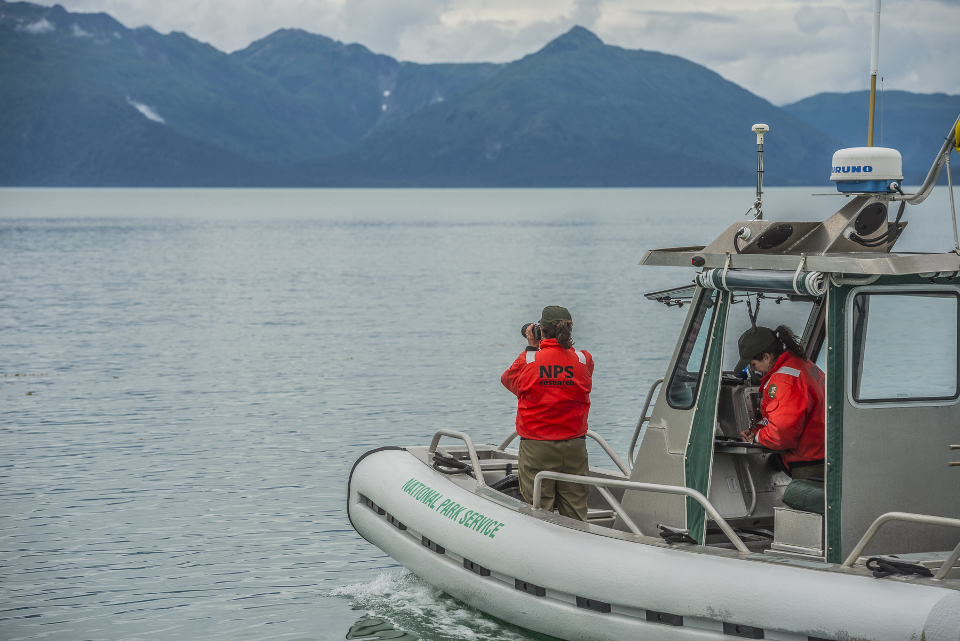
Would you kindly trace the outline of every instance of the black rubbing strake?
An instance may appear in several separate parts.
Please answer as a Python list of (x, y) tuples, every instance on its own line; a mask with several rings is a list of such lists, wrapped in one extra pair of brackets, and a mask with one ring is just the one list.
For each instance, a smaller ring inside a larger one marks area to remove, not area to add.
[(600, 601), (589, 599), (578, 596), (576, 598), (578, 608), (588, 609), (602, 613), (609, 613), (611, 610), (611, 604)]
[(463, 563), (464, 567), (469, 570), (481, 576), (490, 576), (490, 570), (473, 562), (468, 559), (464, 558)]
[(723, 630), (725, 635), (754, 639), (764, 639), (764, 629), (749, 626), (730, 623), (723, 623)]
[(401, 530), (406, 530), (407, 526), (390, 514), (386, 512), (386, 520), (391, 524)]
[(389, 451), (393, 450), (400, 451), (405, 451), (404, 448), (396, 446), (386, 446), (374, 449), (367, 452), (362, 455), (355, 461), (348, 477), (347, 496), (348, 505), (347, 508), (347, 512), (348, 520), (353, 528), (356, 530), (356, 526), (353, 524), (352, 517), (350, 514), (349, 503), (351, 500), (352, 477), (357, 467), (362, 460), (368, 456), (383, 451)]
[(545, 588), (534, 584), (523, 581), (519, 579), (515, 579), (515, 589), (526, 592), (535, 596), (542, 597), (546, 595)]
[(372, 500), (361, 494), (360, 495), (363, 502), (368, 508), (374, 511), (379, 515), (385, 515), (386, 513), (384, 509), (375, 504)]
[(445, 549), (444, 547), (429, 539), (425, 536), (422, 536), (422, 545), (426, 547), (439, 554), (445, 554)]
[(683, 617), (679, 615), (670, 614), (656, 611), (646, 610), (646, 621), (673, 626), (683, 626)]

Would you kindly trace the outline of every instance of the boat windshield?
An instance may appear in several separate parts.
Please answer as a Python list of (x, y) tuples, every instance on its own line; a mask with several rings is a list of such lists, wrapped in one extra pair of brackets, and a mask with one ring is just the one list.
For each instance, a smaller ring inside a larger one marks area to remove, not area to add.
[(707, 340), (716, 314), (720, 292), (701, 290), (695, 311), (667, 389), (667, 399), (670, 406), (677, 409), (690, 409), (694, 404), (696, 398), (706, 353)]
[[(799, 338), (803, 335), (813, 304), (812, 302), (798, 302), (783, 298), (778, 305), (776, 296), (770, 295), (770, 298), (760, 298), (760, 309), (756, 321), (757, 325), (774, 329), (781, 325), (787, 325)], [(751, 323), (748, 311), (747, 298), (746, 294), (736, 294), (730, 308), (724, 345), (723, 371), (733, 371), (739, 359), (738, 340), (742, 333), (751, 327)], [(749, 295), (752, 312), (757, 313), (756, 295)]]

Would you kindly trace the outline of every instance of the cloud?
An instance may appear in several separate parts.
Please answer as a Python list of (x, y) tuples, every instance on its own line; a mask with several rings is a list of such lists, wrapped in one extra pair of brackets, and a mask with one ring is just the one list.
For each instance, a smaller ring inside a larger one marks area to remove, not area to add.
[[(852, 0), (838, 0), (831, 2), (772, 0), (760, 4), (737, 0), (722, 3), (709, 0), (672, 0), (669, 29), (664, 30), (660, 10), (646, 10), (642, 1), (637, 6), (606, 13), (597, 26), (597, 33), (607, 42), (630, 48), (642, 48), (680, 55), (706, 66), (776, 104), (784, 104), (824, 91), (855, 91), (869, 87), (870, 42), (872, 26), (872, 3)], [(947, 6), (938, 0), (886, 0), (881, 18), (880, 74), (885, 76), (887, 88), (924, 92), (960, 93), (960, 48), (955, 46), (955, 25), (960, 23), (960, 6)], [(703, 13), (726, 20), (703, 20)]]
[(149, 120), (165, 125), (165, 121), (154, 109), (147, 105), (133, 100), (129, 96), (126, 97), (126, 101)]
[(25, 31), (31, 34), (41, 34), (54, 31), (57, 28), (45, 18), (44, 18), (36, 22), (23, 26), (18, 25), (17, 30)]
[(396, 56), (422, 62), (437, 61), (460, 62), (475, 61), (510, 62), (542, 48), (546, 43), (577, 25), (593, 30), (603, 14), (606, 0), (528, 0), (521, 4), (513, 0), (449, 0), (436, 25), (408, 25), (399, 41)]
[(800, 31), (807, 34), (817, 34), (825, 28), (832, 25), (849, 25), (849, 20), (845, 11), (841, 7), (804, 5), (794, 16), (794, 21)]
[[(435, 28), (441, 24), (441, 18), (451, 4), (450, 0), (353, 0), (346, 3), (339, 13), (340, 27), (344, 32), (357, 35), (360, 42), (378, 42), (385, 51), (397, 51), (406, 32), (412, 28), (419, 29)], [(376, 20), (371, 20), (371, 16), (377, 16)]]
[(722, 24), (736, 23), (738, 21), (735, 17), (699, 11), (688, 12), (640, 11), (639, 14), (646, 18), (646, 31), (651, 32), (661, 32), (669, 34), (674, 37), (679, 34), (689, 33), (690, 29), (705, 23)]
[(92, 37), (94, 35), (84, 30), (76, 24), (72, 24), (72, 35), (75, 37)]
[[(641, 48), (679, 55), (706, 66), (779, 105), (822, 91), (851, 91), (868, 87), (872, 3), (860, 0), (671, 0), (668, 5), (661, 0), (382, 0), (167, 0), (158, 3), (139, 0), (58, 0), (70, 11), (106, 11), (131, 28), (147, 24), (164, 33), (177, 30), (231, 52), (280, 28), (299, 28), (347, 42), (359, 42), (376, 52), (415, 62), (508, 62), (538, 50), (550, 40), (578, 24), (594, 31), (605, 42), (633, 49)], [(960, 93), (960, 47), (956, 47), (956, 25), (960, 23), (960, 0), (884, 0), (881, 39), (881, 73), (886, 77), (886, 87), (914, 91)], [(52, 5), (56, 0), (38, 0)]]

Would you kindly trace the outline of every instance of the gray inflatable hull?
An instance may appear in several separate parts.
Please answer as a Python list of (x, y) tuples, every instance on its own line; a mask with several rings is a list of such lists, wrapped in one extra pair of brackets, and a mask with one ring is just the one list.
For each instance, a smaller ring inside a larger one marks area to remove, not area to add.
[[(427, 582), (479, 610), (524, 628), (571, 641), (718, 639), (734, 636), (799, 641), (812, 639), (960, 641), (960, 582), (949, 580), (933, 586), (899, 579), (875, 579), (862, 569), (842, 570), (837, 566), (696, 546), (670, 547), (650, 539), (617, 532), (606, 535), (566, 526), (559, 519), (536, 516), (527, 508), (496, 501), (438, 473), (407, 451), (395, 449), (371, 452), (356, 463), (349, 482), (348, 515), (358, 533)], [(465, 568), (464, 558), (473, 563), (473, 570)]]

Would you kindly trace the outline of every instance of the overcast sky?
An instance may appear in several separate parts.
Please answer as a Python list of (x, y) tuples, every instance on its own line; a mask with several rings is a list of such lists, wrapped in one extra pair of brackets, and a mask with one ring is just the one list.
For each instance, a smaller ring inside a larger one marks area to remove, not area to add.
[[(129, 27), (149, 25), (162, 32), (181, 31), (226, 51), (238, 50), (280, 28), (299, 28), (350, 43), (356, 41), (375, 51), (403, 60), (422, 62), (512, 61), (539, 48), (576, 24), (590, 29), (608, 44), (677, 54), (704, 65), (779, 105), (823, 91), (849, 91), (868, 88), (872, 0), (835, 0), (829, 3), (791, 0), (533, 0), (59, 0), (69, 11), (107, 12)], [(880, 69), (885, 88), (960, 94), (960, 0), (883, 0)]]

